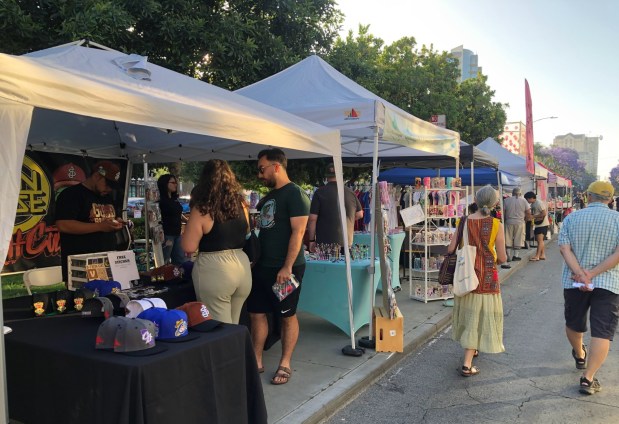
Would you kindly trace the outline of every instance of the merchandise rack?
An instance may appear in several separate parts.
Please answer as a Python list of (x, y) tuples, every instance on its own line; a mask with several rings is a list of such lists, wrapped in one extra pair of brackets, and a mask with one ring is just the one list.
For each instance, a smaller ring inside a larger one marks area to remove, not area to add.
[[(429, 267), (431, 258), (435, 255), (445, 255), (451, 240), (446, 235), (445, 240), (435, 241), (430, 238), (430, 233), (447, 232), (453, 232), (456, 228), (451, 224), (452, 219), (461, 218), (466, 212), (466, 203), (463, 207), (457, 208), (463, 194), (464, 199), (468, 199), (468, 187), (442, 188), (425, 188), (413, 189), (411, 193), (420, 192), (424, 201), (420, 202), (423, 209), (425, 218), (422, 224), (409, 227), (409, 261), (408, 265), (409, 277), (409, 298), (427, 303), (436, 300), (445, 300), (453, 298), (453, 286), (442, 286), (438, 284), (439, 263), (434, 268)], [(457, 193), (453, 215), (446, 215), (442, 213), (436, 213), (443, 211), (442, 205), (428, 205), (428, 194), (436, 191), (453, 193)], [(414, 266), (412, 252), (422, 253), (423, 255), (418, 266)], [(423, 231), (423, 240), (414, 241), (413, 230)], [(438, 221), (445, 220), (445, 225), (441, 226)]]

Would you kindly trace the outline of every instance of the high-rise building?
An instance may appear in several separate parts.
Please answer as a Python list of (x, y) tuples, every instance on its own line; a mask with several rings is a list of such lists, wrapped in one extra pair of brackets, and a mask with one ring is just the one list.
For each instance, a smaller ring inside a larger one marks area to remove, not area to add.
[(526, 155), (526, 125), (522, 122), (507, 122), (504, 127), (504, 131), (500, 136), (502, 146), (513, 153), (524, 156)]
[(601, 136), (590, 137), (583, 134), (573, 134), (569, 133), (565, 135), (555, 136), (553, 143), (554, 147), (570, 148), (578, 152), (580, 160), (585, 162), (585, 167), (586, 171), (596, 176), (598, 171), (598, 159), (599, 143)]
[(460, 75), (459, 82), (463, 81), (470, 78), (476, 78), (478, 73), (478, 72), (482, 72), (482, 68), (478, 66), (478, 56), (470, 50), (463, 48), (463, 45), (461, 45), (451, 50), (451, 56), (458, 60), (458, 67), (460, 71)]

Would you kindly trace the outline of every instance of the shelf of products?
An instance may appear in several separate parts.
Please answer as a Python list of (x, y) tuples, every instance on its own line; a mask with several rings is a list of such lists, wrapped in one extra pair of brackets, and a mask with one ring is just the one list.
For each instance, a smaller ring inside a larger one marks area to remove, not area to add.
[(425, 302), (433, 300), (444, 300), (453, 298), (453, 287), (449, 285), (442, 286), (438, 282), (438, 272), (451, 240), (455, 233), (455, 220), (465, 214), (465, 204), (460, 203), (461, 198), (466, 199), (468, 195), (468, 188), (464, 187), (442, 188), (433, 188), (422, 187), (418, 188), (411, 188), (409, 199), (409, 206), (419, 204), (424, 213), (424, 220), (408, 228), (409, 232), (409, 262), (408, 266), (409, 288), (409, 298)]

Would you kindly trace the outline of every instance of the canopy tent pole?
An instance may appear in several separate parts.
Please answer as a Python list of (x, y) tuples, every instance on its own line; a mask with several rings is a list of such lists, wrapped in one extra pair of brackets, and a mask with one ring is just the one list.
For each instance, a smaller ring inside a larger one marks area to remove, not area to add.
[(147, 273), (150, 269), (149, 241), (149, 224), (148, 211), (147, 207), (148, 205), (148, 201), (146, 197), (146, 185), (148, 174), (148, 164), (146, 161), (146, 156), (144, 153), (143, 158), (144, 185), (145, 192), (144, 213), (144, 223), (145, 245), (145, 251), (146, 269)]
[(367, 338), (363, 338), (358, 342), (362, 347), (375, 348), (375, 342), (373, 339), (373, 311), (375, 303), (375, 259), (376, 255), (375, 248), (376, 227), (375, 229), (377, 204), (378, 200), (376, 194), (377, 190), (378, 168), (378, 127), (374, 126), (374, 146), (372, 161), (371, 206), (370, 210), (372, 214), (370, 223), (371, 227), (370, 234), (370, 264), (367, 271), (371, 274), (370, 295), (370, 302), (371, 304), (369, 325)]
[(343, 173), (341, 157), (333, 157), (336, 176), (336, 181), (338, 196), (338, 201), (337, 205), (342, 227), (343, 239), (345, 243), (344, 252), (345, 261), (346, 277), (348, 292), (348, 308), (351, 344), (342, 348), (342, 354), (349, 356), (361, 356), (365, 351), (361, 348), (357, 348), (355, 344), (354, 314), (353, 311), (353, 291), (351, 267), (350, 256), (350, 250), (347, 243), (348, 239), (348, 234), (347, 219), (345, 211)]

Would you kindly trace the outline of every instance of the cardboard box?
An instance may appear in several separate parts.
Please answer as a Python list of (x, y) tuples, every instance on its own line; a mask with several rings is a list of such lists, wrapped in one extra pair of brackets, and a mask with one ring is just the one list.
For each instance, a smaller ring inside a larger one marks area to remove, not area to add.
[(403, 352), (403, 316), (398, 308), (396, 306), (396, 315), (394, 319), (390, 319), (388, 311), (383, 307), (374, 307), (373, 318), (375, 332), (376, 352)]

